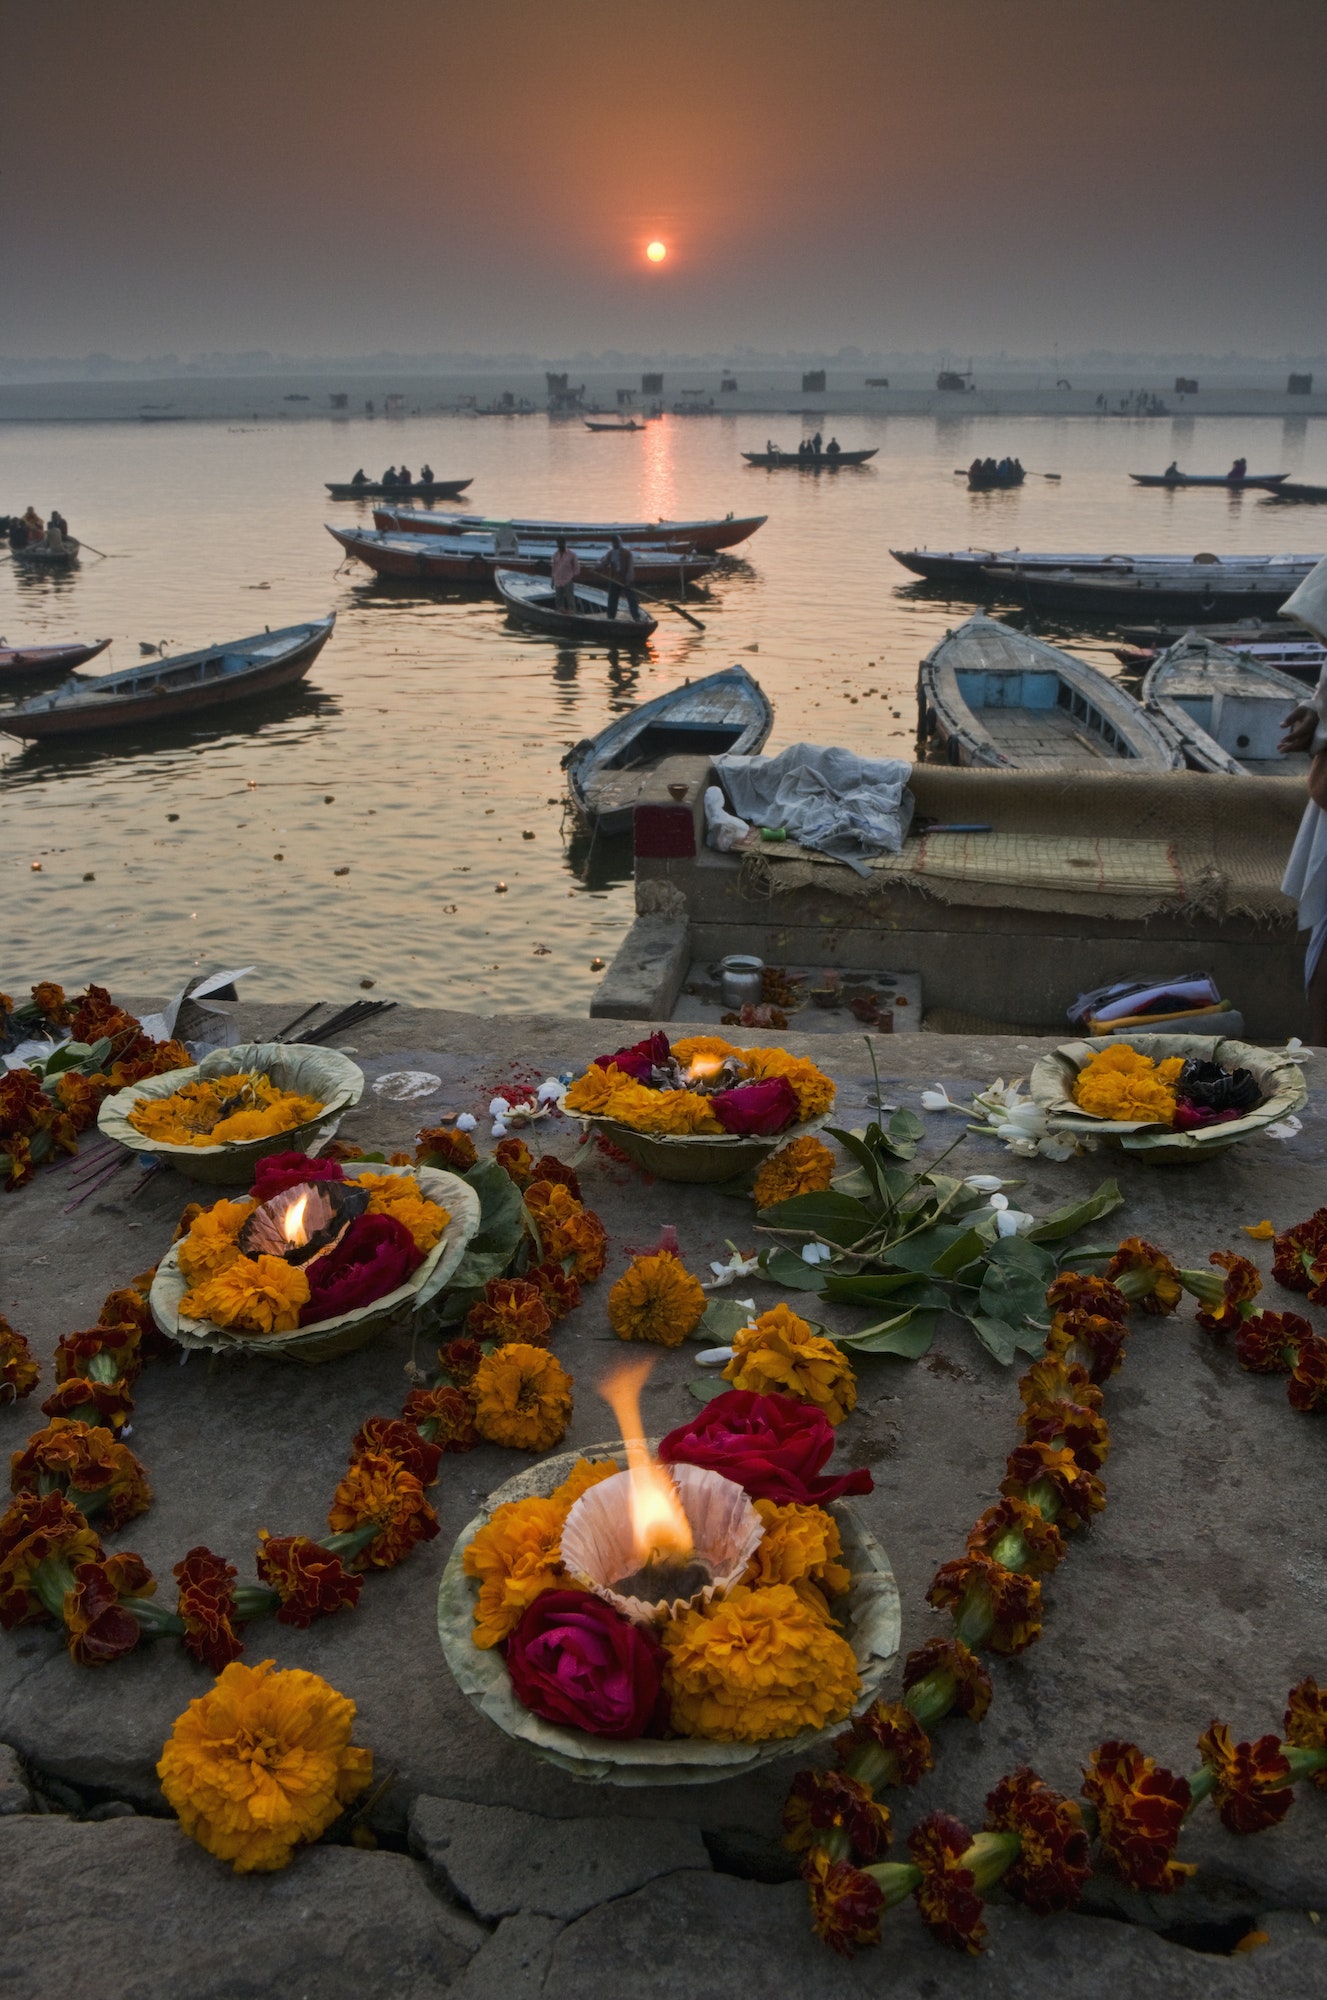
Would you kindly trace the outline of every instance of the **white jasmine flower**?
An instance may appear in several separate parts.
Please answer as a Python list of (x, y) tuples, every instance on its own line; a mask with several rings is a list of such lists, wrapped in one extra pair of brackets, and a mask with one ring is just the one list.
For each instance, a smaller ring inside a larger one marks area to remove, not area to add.
[(1000, 1239), (1016, 1236), (1032, 1226), (1035, 1219), (1032, 1214), (1007, 1207), (997, 1214), (997, 1234)]
[(758, 1256), (754, 1253), (747, 1259), (737, 1250), (732, 1248), (732, 1254), (727, 1263), (711, 1260), (710, 1268), (714, 1274), (713, 1280), (702, 1287), (706, 1290), (724, 1289), (732, 1285), (739, 1279), (745, 1279), (758, 1271)]
[(476, 1129), (478, 1121), (473, 1115), (467, 1112), (462, 1112), (455, 1121), (457, 1131), (469, 1132)]
[(734, 1350), (733, 1346), (720, 1346), (701, 1350), (694, 1356), (698, 1364), (703, 1367), (718, 1367), (724, 1365), (733, 1358)]
[(993, 1210), (999, 1212), (1008, 1210), (1009, 1206), (1008, 1198), (1003, 1193), (995, 1192), (990, 1196), (989, 1205)]
[(935, 1112), (950, 1110), (959, 1110), (963, 1108), (951, 1099), (943, 1087), (937, 1084), (920, 1092), (920, 1102), (923, 1109)]
[(491, 1116), (496, 1119), (504, 1118), (511, 1108), (508, 1100), (501, 1096), (495, 1096), (491, 1101), (488, 1108)]
[(1264, 1129), (1268, 1136), (1282, 1140), (1290, 1140), (1302, 1130), (1302, 1120), (1293, 1114), (1281, 1120), (1268, 1125)]
[(564, 1093), (564, 1086), (559, 1078), (549, 1077), (539, 1087), (537, 1093), (537, 1103), (544, 1105), (558, 1101)]
[(980, 1193), (994, 1194), (1002, 1188), (1003, 1182), (1000, 1177), (991, 1175), (978, 1174), (966, 1178), (963, 1185)]
[(803, 1244), (801, 1251), (801, 1258), (809, 1265), (814, 1266), (831, 1258), (834, 1252), (828, 1245), (817, 1242)]
[(1063, 1133), (1047, 1133), (1038, 1141), (1036, 1150), (1046, 1157), (1056, 1161), (1067, 1160), (1079, 1151), (1095, 1151), (1097, 1142), (1090, 1137)]
[(499, 1119), (495, 1119), (491, 1127), (492, 1136), (497, 1139), (501, 1139), (507, 1135), (507, 1126)]

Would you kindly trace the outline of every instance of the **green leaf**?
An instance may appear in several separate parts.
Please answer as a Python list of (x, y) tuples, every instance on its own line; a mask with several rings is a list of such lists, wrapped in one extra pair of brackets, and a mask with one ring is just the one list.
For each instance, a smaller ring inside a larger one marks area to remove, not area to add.
[(827, 1127), (827, 1136), (834, 1138), (857, 1162), (859, 1167), (868, 1178), (872, 1188), (878, 1192), (880, 1164), (867, 1139), (855, 1132), (836, 1127)]
[(1026, 1316), (1044, 1309), (1044, 1282), (1032, 1273), (1005, 1266), (987, 1264), (977, 1303), (979, 1314), (1017, 1326)]
[(1112, 1179), (1102, 1183), (1092, 1195), (1081, 1201), (1061, 1207), (1027, 1233), (1032, 1242), (1052, 1242), (1061, 1240), (1087, 1224), (1111, 1212), (1122, 1205), (1124, 1199), (1116, 1181)]
[(1056, 1263), (1054, 1255), (1025, 1236), (1020, 1235), (1006, 1238), (998, 1238), (987, 1253), (988, 1263), (1011, 1269), (1024, 1271), (1035, 1277), (1043, 1288), (1049, 1284), (1055, 1273)]
[(854, 1353), (891, 1354), (910, 1359), (917, 1359), (928, 1351), (933, 1341), (938, 1314), (932, 1311), (909, 1311), (848, 1334), (837, 1332), (830, 1336), (840, 1346)]
[(989, 1240), (976, 1225), (971, 1225), (962, 1229), (955, 1229), (953, 1238), (946, 1248), (934, 1258), (930, 1267), (936, 1276), (952, 1277), (986, 1253), (990, 1246)]
[(1019, 1343), (1018, 1330), (998, 1317), (977, 1314), (968, 1316), (969, 1321), (982, 1344), (1004, 1366), (1012, 1365)]
[(507, 1270), (524, 1235), (524, 1207), (519, 1192), (508, 1175), (491, 1160), (482, 1160), (463, 1177), (479, 1196), (481, 1205), (480, 1227), (472, 1238), (448, 1288), (448, 1294), (478, 1288)]
[(868, 1232), (875, 1219), (866, 1204), (830, 1189), (795, 1196), (762, 1212), (762, 1224), (781, 1230), (796, 1230), (844, 1246), (851, 1245)]
[(760, 1254), (761, 1273), (771, 1282), (786, 1290), (799, 1290), (820, 1293), (826, 1289), (826, 1279), (823, 1266), (810, 1266), (796, 1253), (783, 1248), (762, 1250)]
[[(900, 1272), (849, 1276), (832, 1275), (826, 1280), (825, 1295), (828, 1299), (860, 1305), (891, 1299), (900, 1294), (900, 1302), (914, 1307), (923, 1305), (940, 1309), (948, 1303), (945, 1293), (928, 1281), (924, 1273)], [(901, 1296), (906, 1293), (906, 1302)]]
[(905, 1108), (897, 1111), (891, 1116), (888, 1128), (888, 1139), (897, 1147), (910, 1144), (914, 1151), (916, 1145), (925, 1135), (926, 1128), (924, 1122), (915, 1114)]
[(855, 1199), (866, 1201), (876, 1201), (878, 1192), (874, 1181), (868, 1173), (859, 1167), (854, 1167), (834, 1178), (833, 1186), (836, 1191)]
[(702, 1404), (707, 1403), (730, 1390), (733, 1385), (719, 1375), (712, 1378), (706, 1376), (689, 1380), (688, 1387), (693, 1397)]
[(731, 1299), (712, 1299), (690, 1338), (704, 1345), (731, 1345), (737, 1332), (751, 1322), (753, 1316), (748, 1308)]
[(1016, 1329), (1016, 1346), (1022, 1352), (1039, 1357), (1044, 1353), (1047, 1329), (1045, 1325), (1030, 1325), (1024, 1324)]
[(920, 1230), (903, 1241), (888, 1245), (878, 1254), (878, 1261), (889, 1269), (906, 1271), (915, 1274), (930, 1273), (937, 1268), (937, 1259), (969, 1233), (963, 1226), (941, 1223)]

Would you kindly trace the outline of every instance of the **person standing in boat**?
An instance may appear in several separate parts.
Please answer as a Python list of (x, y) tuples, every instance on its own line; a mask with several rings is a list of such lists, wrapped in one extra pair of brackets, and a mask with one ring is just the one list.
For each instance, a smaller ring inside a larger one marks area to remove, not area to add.
[(575, 608), (575, 583), (580, 573), (579, 559), (574, 549), (568, 547), (565, 536), (558, 536), (554, 555), (551, 564), (551, 574), (555, 592), (555, 606), (559, 611), (573, 612)]
[(811, 455), (818, 458), (821, 454), (822, 446), (822, 435), (818, 430), (813, 436), (811, 443)]
[(1247, 473), (1247, 460), (1240, 456), (1233, 463), (1229, 473), (1227, 476), (1229, 483), (1234, 484), (1242, 483)]
[(603, 567), (610, 579), (606, 614), (609, 620), (615, 619), (620, 598), (625, 595), (629, 614), (632, 620), (638, 622), (640, 618), (640, 603), (634, 587), (634, 559), (630, 548), (623, 543), (620, 535), (614, 534)]
[[(1324, 665), (1310, 702), (1296, 707), (1283, 719), (1286, 732), (1278, 747), (1283, 753), (1308, 752), (1311, 758), (1308, 776), (1309, 797), (1281, 885), (1282, 893), (1297, 901), (1299, 930), (1310, 932), (1305, 957), (1306, 1022), (1305, 1039), (1317, 1046), (1327, 1046), (1327, 669)], [(1327, 562), (1324, 558), (1284, 604), (1281, 615), (1294, 619), (1318, 636), (1327, 640)]]
[(420, 485), (431, 485), (434, 480), (434, 475), (431, 467), (425, 462), (421, 467), (419, 478)]
[(29, 541), (34, 542), (40, 539), (45, 533), (45, 522), (30, 503), (22, 518), (23, 523), (27, 530)]

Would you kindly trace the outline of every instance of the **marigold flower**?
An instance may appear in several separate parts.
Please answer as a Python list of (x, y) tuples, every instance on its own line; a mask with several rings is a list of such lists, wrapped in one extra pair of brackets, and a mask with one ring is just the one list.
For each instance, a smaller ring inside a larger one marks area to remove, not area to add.
[(584, 1209), (563, 1224), (551, 1241), (544, 1236), (545, 1253), (555, 1258), (570, 1260), (572, 1275), (581, 1282), (592, 1282), (601, 1276), (606, 1265), (608, 1241), (606, 1231), (599, 1217), (592, 1210)]
[(37, 1494), (58, 1485), (85, 1515), (97, 1514), (99, 1528), (111, 1533), (149, 1508), (153, 1496), (144, 1465), (127, 1447), (115, 1439), (110, 1430), (56, 1417), (45, 1429), (32, 1434), (25, 1448), (11, 1457), (10, 1491)]
[(905, 1694), (926, 1679), (949, 1681), (953, 1687), (948, 1701), (975, 1722), (980, 1722), (988, 1711), (992, 1695), (992, 1684), (987, 1670), (976, 1654), (962, 1641), (956, 1638), (936, 1637), (912, 1652), (906, 1659), (902, 1678)]
[(102, 1556), (101, 1541), (78, 1510), (58, 1492), (40, 1496), (30, 1493), (19, 1494), (0, 1519), (0, 1627), (7, 1629), (49, 1619), (53, 1614), (39, 1592), (39, 1572), (43, 1563), (61, 1564), (73, 1570)]
[(486, 1282), (482, 1299), (470, 1308), (465, 1321), (467, 1332), (477, 1340), (501, 1343), (514, 1342), (545, 1346), (553, 1319), (537, 1285), (525, 1279), (497, 1278)]
[(733, 1341), (734, 1353), (723, 1374), (738, 1390), (761, 1394), (787, 1394), (817, 1406), (835, 1427), (855, 1409), (857, 1395), (855, 1375), (850, 1362), (832, 1340), (814, 1333), (810, 1325), (781, 1303), (738, 1332)]
[(236, 1567), (201, 1544), (191, 1549), (173, 1570), (178, 1586), (177, 1614), (186, 1625), (182, 1643), (192, 1656), (217, 1674), (243, 1652), (243, 1641), (234, 1624), (235, 1612), (234, 1580), (237, 1575)]
[(121, 1599), (151, 1596), (156, 1584), (139, 1555), (126, 1550), (112, 1556), (95, 1558), (74, 1568), (74, 1588), (64, 1596), (64, 1619), (68, 1651), (76, 1664), (91, 1666), (106, 1665), (135, 1648), (142, 1631), (135, 1617), (122, 1607)]
[(836, 1162), (831, 1150), (812, 1135), (806, 1135), (788, 1143), (766, 1159), (756, 1176), (752, 1190), (756, 1209), (764, 1210), (801, 1194), (828, 1189), (832, 1181)]
[(1105, 1276), (1108, 1281), (1127, 1280), (1120, 1288), (1131, 1302), (1150, 1315), (1165, 1315), (1175, 1311), (1183, 1295), (1183, 1289), (1173, 1262), (1155, 1246), (1137, 1237), (1122, 1240), (1106, 1269)]
[(803, 1122), (820, 1116), (833, 1108), (836, 1092), (834, 1082), (808, 1058), (792, 1055), (780, 1048), (750, 1048), (740, 1052), (747, 1080), (765, 1080), (780, 1076), (790, 1084), (798, 1100), (798, 1121)]
[(569, 1508), (554, 1498), (533, 1498), (501, 1505), (467, 1545), (463, 1559), (466, 1575), (480, 1580), (473, 1622), (474, 1645), (485, 1650), (500, 1644), (515, 1627), (529, 1604), (544, 1590), (567, 1587), (560, 1554), (560, 1536)]
[(1109, 1378), (1123, 1362), (1125, 1350), (1125, 1327), (1118, 1322), (1104, 1316), (1076, 1310), (1061, 1310), (1054, 1313), (1046, 1340), (1047, 1354), (1085, 1367), (1093, 1384), (1100, 1384)]
[(36, 1386), (40, 1377), (40, 1370), (26, 1337), (13, 1328), (3, 1314), (0, 1314), (0, 1401), (15, 1401), (29, 1394)]
[(91, 1078), (71, 1069), (60, 1075), (51, 1086), (52, 1095), (68, 1117), (75, 1133), (83, 1133), (95, 1123), (106, 1091)]
[(907, 1845), (914, 1862), (923, 1872), (923, 1880), (914, 1893), (922, 1920), (937, 1940), (974, 1955), (980, 1952), (987, 1933), (982, 1917), (983, 1903), (976, 1891), (974, 1873), (962, 1860), (972, 1844), (972, 1836), (962, 1823), (944, 1812), (933, 1812), (918, 1822), (908, 1835)]
[[(62, 986), (54, 981), (40, 981), (31, 987), (32, 1002), (44, 1021), (53, 1026), (68, 1026), (70, 1019), (70, 1006)], [(8, 1003), (4, 1011), (9, 1011)]]
[(309, 1281), (302, 1268), (289, 1264), (280, 1257), (263, 1254), (253, 1260), (242, 1255), (182, 1296), (179, 1307), (182, 1316), (257, 1335), (290, 1332), (299, 1325), (301, 1311), (311, 1297)]
[(372, 1753), (349, 1744), (356, 1706), (316, 1675), (296, 1669), (278, 1672), (270, 1659), (253, 1669), (236, 1662), (225, 1667), (212, 1691), (194, 1700), (177, 1720), (157, 1767), (165, 1796), (189, 1836), (240, 1873), (274, 1871), (287, 1865), (300, 1845), (314, 1842), (372, 1781)]
[[(1297, 1748), (1320, 1751), (1327, 1750), (1327, 1689), (1320, 1687), (1312, 1677), (1306, 1677), (1289, 1692), (1283, 1725), (1286, 1744)], [(1311, 1774), (1315, 1787), (1327, 1789), (1327, 1768)]]
[(1027, 1500), (1038, 1485), (1049, 1485), (1059, 1501), (1057, 1523), (1070, 1531), (1086, 1526), (1092, 1514), (1105, 1507), (1105, 1492), (1101, 1482), (1092, 1471), (1080, 1464), (1073, 1451), (1036, 1440), (1015, 1448), (1008, 1457), (1006, 1478), (1001, 1482), (1001, 1492)]
[(873, 1746), (893, 1762), (886, 1779), (890, 1783), (913, 1786), (935, 1765), (929, 1736), (912, 1711), (903, 1704), (887, 1702), (878, 1698), (851, 1721), (846, 1732), (835, 1740), (834, 1749), (843, 1763), (857, 1751)]
[(667, 1662), (665, 1676), (672, 1726), (679, 1735), (713, 1740), (759, 1742), (791, 1736), (808, 1727), (820, 1728), (847, 1715), (861, 1684), (851, 1646), (787, 1585), (754, 1589), (741, 1584), (703, 1612), (693, 1608), (666, 1626), (663, 1636)]
[(3, 1149), (0, 1153), (0, 1170), (5, 1170), (4, 1191), (15, 1191), (33, 1177), (36, 1165), (32, 1158), (28, 1140), (15, 1132), (3, 1138)]
[(556, 1322), (582, 1303), (582, 1294), (576, 1278), (563, 1270), (561, 1264), (550, 1260), (530, 1267), (525, 1274), (528, 1281), (535, 1285), (552, 1320)]
[(256, 1073), (236, 1073), (192, 1080), (166, 1098), (140, 1099), (129, 1113), (129, 1122), (145, 1136), (168, 1144), (209, 1147), (267, 1138), (316, 1120), (323, 1107), (318, 1100), (278, 1089), (269, 1077)]
[(341, 1533), (374, 1524), (380, 1532), (354, 1559), (355, 1567), (392, 1568), (404, 1559), (418, 1542), (434, 1538), (440, 1532), (436, 1515), (425, 1497), (421, 1480), (396, 1460), (382, 1453), (367, 1453), (353, 1460), (335, 1492), (327, 1521), (332, 1532)]
[[(789, 1584), (800, 1591), (804, 1583), (833, 1596), (844, 1594), (851, 1586), (851, 1572), (841, 1560), (842, 1546), (838, 1523), (819, 1506), (791, 1503), (781, 1504), (760, 1497), (753, 1504), (764, 1526), (764, 1534), (744, 1574), (743, 1581), (758, 1588), (772, 1584)], [(814, 1609), (817, 1600), (809, 1599)]]
[(1029, 1406), (1020, 1415), (1019, 1426), (1025, 1441), (1063, 1446), (1072, 1451), (1079, 1464), (1091, 1471), (1099, 1471), (1110, 1451), (1110, 1433), (1107, 1423), (1100, 1413), (1071, 1402), (1048, 1402)]
[[(1008, 1496), (986, 1509), (968, 1533), (967, 1553), (984, 1555), (1031, 1576), (1042, 1576), (1052, 1573), (1068, 1552), (1060, 1529), (1021, 1497)], [(1017, 1562), (1007, 1561), (998, 1554), (1002, 1546), (1008, 1548), (1015, 1537), (1022, 1543)]]
[(671, 1046), (671, 1054), (683, 1069), (689, 1069), (698, 1058), (716, 1058), (721, 1062), (729, 1058), (735, 1058), (744, 1063), (750, 1052), (721, 1037), (705, 1035), (694, 1035), (674, 1041)]
[(1084, 1312), (1114, 1320), (1122, 1327), (1128, 1320), (1129, 1302), (1114, 1283), (1096, 1275), (1062, 1271), (1051, 1283), (1046, 1292), (1046, 1304), (1054, 1312)]
[(987, 1797), (987, 1830), (1017, 1833), (1021, 1852), (1002, 1877), (1005, 1887), (1039, 1916), (1074, 1908), (1091, 1873), (1088, 1839), (1077, 1803), (1051, 1789), (1029, 1767), (1022, 1766), (1001, 1780)]
[(1259, 1832), (1281, 1821), (1293, 1802), (1293, 1792), (1286, 1782), (1291, 1770), (1277, 1737), (1268, 1733), (1253, 1742), (1234, 1743), (1228, 1726), (1214, 1721), (1197, 1741), (1203, 1764), (1214, 1772), (1213, 1799), (1223, 1825), (1232, 1833), (1245, 1834)]
[(135, 1407), (128, 1383), (121, 1379), (108, 1383), (74, 1374), (56, 1387), (39, 1406), (50, 1419), (63, 1418), (88, 1421), (89, 1417), (98, 1424), (118, 1432)]
[(416, 1162), (420, 1165), (442, 1169), (463, 1176), (478, 1163), (478, 1153), (474, 1142), (468, 1133), (452, 1131), (444, 1127), (422, 1129), (418, 1135), (415, 1156)]
[(530, 1178), (532, 1182), (541, 1181), (566, 1187), (577, 1201), (583, 1200), (579, 1178), (575, 1170), (555, 1155), (546, 1154), (538, 1157), (534, 1162)]
[(1063, 1402), (1074, 1404), (1091, 1411), (1101, 1411), (1103, 1400), (1101, 1389), (1093, 1383), (1086, 1369), (1078, 1363), (1067, 1362), (1061, 1354), (1047, 1354), (1026, 1370), (1018, 1381), (1020, 1399), (1026, 1409), (1041, 1405)]
[(351, 1448), (351, 1461), (371, 1455), (380, 1455), (391, 1458), (415, 1475), (424, 1488), (435, 1482), (442, 1450), (440, 1444), (425, 1439), (412, 1421), (371, 1416), (354, 1436)]
[(851, 1957), (856, 1947), (878, 1944), (880, 1937), (880, 1920), (884, 1905), (883, 1893), (872, 1876), (847, 1861), (832, 1861), (823, 1849), (813, 1849), (805, 1858), (801, 1872), (809, 1890), (813, 1927), (819, 1940), (841, 1955)]
[(1284, 1314), (1264, 1311), (1251, 1315), (1241, 1323), (1236, 1334), (1235, 1349), (1239, 1365), (1250, 1372), (1265, 1373), (1285, 1373), (1290, 1370), (1298, 1343), (1306, 1337), (1313, 1338), (1313, 1331), (1308, 1321), (1293, 1313)]
[(314, 1620), (357, 1605), (364, 1579), (346, 1568), (340, 1557), (310, 1538), (302, 1536), (276, 1537), (261, 1529), (255, 1563), (261, 1581), (279, 1594), (282, 1603), (276, 1614), (278, 1622), (305, 1630)]
[(100, 1326), (130, 1325), (137, 1329), (139, 1337), (138, 1354), (141, 1362), (174, 1351), (157, 1327), (151, 1311), (149, 1296), (156, 1270), (155, 1266), (138, 1276), (130, 1284), (108, 1292), (97, 1317)]
[(509, 1137), (500, 1141), (494, 1152), (495, 1163), (503, 1170), (519, 1189), (525, 1187), (533, 1177), (534, 1158), (529, 1149), (520, 1138)]
[(487, 1442), (532, 1451), (546, 1451), (560, 1440), (572, 1415), (572, 1378), (548, 1350), (521, 1342), (510, 1343), (483, 1358), (476, 1371), (473, 1384), (478, 1434)]
[(119, 1325), (101, 1325), (62, 1336), (57, 1343), (54, 1359), (54, 1372), (57, 1383), (87, 1376), (92, 1362), (98, 1355), (107, 1354), (113, 1362), (118, 1380), (128, 1386), (141, 1373), (140, 1334), (137, 1325), (124, 1323)]
[(604, 1067), (594, 1063), (568, 1088), (564, 1101), (568, 1110), (580, 1115), (600, 1115), (606, 1113), (615, 1091), (624, 1083), (632, 1081), (612, 1063)]
[(1287, 1289), (1304, 1292), (1310, 1289), (1309, 1267), (1327, 1250), (1327, 1207), (1317, 1209), (1308, 1219), (1275, 1236), (1274, 1243), (1273, 1276), (1277, 1283)]
[(637, 1257), (609, 1291), (608, 1318), (615, 1333), (624, 1341), (639, 1340), (670, 1347), (680, 1346), (698, 1326), (707, 1308), (707, 1298), (698, 1280), (687, 1271), (677, 1256), (667, 1251)]
[(889, 1808), (876, 1800), (871, 1787), (839, 1770), (807, 1769), (796, 1775), (783, 1809), (783, 1847), (796, 1854), (826, 1843), (819, 1837), (831, 1831), (844, 1833), (858, 1862), (876, 1862), (887, 1850), (891, 1839), (891, 1816)]
[(440, 1367), (462, 1388), (468, 1388), (483, 1357), (483, 1349), (477, 1341), (462, 1336), (446, 1343), (437, 1350)]
[(1288, 1398), (1292, 1407), (1307, 1414), (1327, 1408), (1327, 1341), (1310, 1331), (1298, 1339), (1296, 1357), (1287, 1388)]
[(1160, 1766), (1132, 1743), (1113, 1739), (1096, 1747), (1084, 1772), (1083, 1794), (1097, 1810), (1099, 1844), (1127, 1886), (1143, 1893), (1172, 1893), (1186, 1876), (1196, 1872), (1195, 1865), (1175, 1862), (1173, 1855), (1192, 1799), (1188, 1780)]
[(955, 1623), (965, 1623), (974, 1618), (991, 1628), (975, 1640), (1001, 1655), (1013, 1656), (1023, 1651), (1041, 1635), (1041, 1584), (1038, 1578), (1010, 1570), (982, 1554), (973, 1554), (941, 1565), (928, 1591), (926, 1600), (938, 1609), (953, 1608)]
[(450, 1385), (440, 1385), (431, 1389), (418, 1388), (409, 1392), (402, 1409), (402, 1419), (422, 1430), (427, 1425), (433, 1442), (443, 1454), (470, 1451), (478, 1445), (478, 1435), (475, 1429), (473, 1400), (463, 1391)]
[(1201, 1306), (1196, 1315), (1197, 1323), (1209, 1332), (1221, 1331), (1240, 1324), (1246, 1316), (1240, 1308), (1253, 1299), (1261, 1289), (1261, 1277), (1255, 1265), (1248, 1259), (1231, 1252), (1219, 1251), (1209, 1255), (1209, 1264), (1225, 1269), (1226, 1273), (1221, 1301), (1213, 1306)]
[(426, 1255), (436, 1246), (451, 1218), (445, 1207), (424, 1197), (418, 1182), (411, 1175), (367, 1175), (358, 1176), (358, 1185), (371, 1193), (367, 1213), (388, 1215), (400, 1222), (409, 1232), (420, 1255)]
[(1150, 1122), (1169, 1126), (1173, 1123), (1177, 1097), (1164, 1068), (1126, 1044), (1115, 1044), (1092, 1054), (1073, 1080), (1072, 1095), (1082, 1111), (1112, 1122)]

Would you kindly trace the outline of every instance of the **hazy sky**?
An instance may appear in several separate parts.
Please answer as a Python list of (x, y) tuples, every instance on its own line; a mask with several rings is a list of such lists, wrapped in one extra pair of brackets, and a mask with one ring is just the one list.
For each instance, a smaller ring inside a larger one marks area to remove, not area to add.
[[(756, 348), (1149, 349), (1316, 351), (1326, 345), (1327, 3), (1317, 0), (464, 0), (7, 0), (0, 110), (0, 354), (137, 354), (263, 347), (301, 352)], [(642, 256), (652, 236), (670, 246), (661, 267)]]

